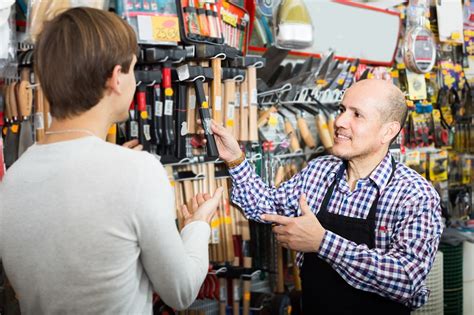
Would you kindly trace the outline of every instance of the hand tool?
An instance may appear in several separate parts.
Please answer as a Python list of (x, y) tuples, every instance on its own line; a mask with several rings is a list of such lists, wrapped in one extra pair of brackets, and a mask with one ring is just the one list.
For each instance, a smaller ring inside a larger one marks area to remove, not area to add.
[[(251, 295), (251, 285), (252, 275), (247, 273), (242, 275), (242, 291), (243, 301), (242, 314), (245, 315), (250, 315)], [(248, 269), (252, 268), (252, 258), (244, 254), (243, 268)]]
[(208, 157), (218, 157), (218, 153), (217, 148), (210, 125), (211, 121), (211, 117), (208, 103), (206, 100), (204, 91), (203, 86), (203, 81), (207, 79), (212, 79), (212, 69), (209, 68), (205, 69), (201, 68), (203, 67), (195, 66), (184, 65), (177, 68), (177, 74), (180, 81), (185, 81), (194, 80), (194, 84), (196, 92), (196, 101), (198, 105), (198, 109), (203, 127), (206, 140), (206, 144), (207, 152)]
[[(240, 137), (241, 121), (240, 115), (241, 109), (241, 97), (240, 95), (241, 85), (244, 80), (244, 77), (235, 80), (235, 97), (234, 118), (234, 137), (239, 141), (241, 141)], [(245, 71), (244, 70), (243, 75), (244, 76), (245, 75)]]
[(232, 217), (230, 203), (230, 196), (229, 187), (227, 182), (227, 178), (221, 179), (221, 184), (224, 189), (224, 206), (223, 210), (224, 216), (225, 239), (226, 255), (226, 261), (230, 262), (234, 260), (235, 256), (233, 240), (233, 230), (234, 220), (232, 220)]
[[(233, 315), (240, 315), (240, 302), (241, 294), (240, 289), (241, 291), (240, 284), (240, 279), (236, 277), (232, 279), (232, 283), (233, 301), (233, 308), (232, 306), (233, 311)], [(237, 257), (236, 257), (232, 265), (234, 266), (238, 266), (239, 265), (239, 261)]]
[(161, 89), (161, 82), (155, 82), (152, 88), (152, 92), (150, 96), (151, 100), (151, 104), (153, 104), (152, 109), (152, 118), (151, 122), (152, 126), (152, 143), (156, 146), (156, 150), (159, 150), (163, 137), (163, 105)]
[(44, 126), (45, 132), (49, 130), (52, 120), (52, 119), (50, 111), (50, 105), (49, 101), (44, 93), (43, 92), (43, 97), (44, 115)]
[(222, 68), (222, 79), (224, 83), (224, 126), (232, 133), (236, 136), (236, 121), (238, 117), (236, 117), (236, 80), (243, 80), (245, 76), (245, 71), (240, 69), (232, 68)]
[(268, 48), (262, 56), (267, 62), (266, 66), (258, 69), (257, 75), (259, 79), (268, 84), (269, 81), (273, 75), (274, 72), (277, 71), (278, 67), (281, 63), (288, 56), (289, 50), (279, 48), (275, 46), (270, 46), (272, 47)]
[(284, 0), (280, 2), (277, 11), (276, 23), (277, 25), (277, 33), (275, 36), (275, 44), (280, 47), (291, 49), (302, 49), (311, 47), (313, 40), (313, 28), (311, 18), (307, 9), (303, 1), (301, 0)]
[(1, 182), (5, 173), (6, 169), (4, 159), (4, 152), (3, 139), (0, 135), (0, 182)]
[(211, 82), (211, 91), (210, 106), (212, 109), (212, 117), (215, 122), (219, 124), (223, 124), (222, 101), (221, 76), (221, 68), (222, 58), (226, 58), (228, 50), (225, 46), (202, 44), (196, 44), (195, 47), (195, 53), (194, 57), (198, 59), (210, 59), (213, 72), (213, 79)]
[(298, 137), (294, 128), (288, 117), (283, 114), (280, 112), (278, 112), (283, 119), (284, 123), (284, 129), (286, 134), (290, 141), (290, 148), (291, 152), (297, 152), (297, 151), (301, 150)]
[(226, 315), (227, 303), (228, 298), (227, 297), (227, 281), (225, 275), (226, 274), (220, 273), (218, 271), (217, 276), (219, 280), (219, 315)]
[(330, 131), (325, 115), (321, 112), (315, 116), (315, 117), (319, 135), (320, 138), (322, 143), (326, 150), (328, 150), (332, 148), (333, 144), (333, 138)]
[(299, 267), (297, 266), (296, 259), (296, 252), (292, 250), (291, 249), (290, 254), (290, 255), (292, 263), (292, 267), (294, 286), (293, 290), (291, 290), (289, 294), (292, 308), (292, 310), (291, 314), (300, 315), (302, 314), (302, 300), (301, 302), (302, 295), (302, 291), (301, 280), (299, 271)]
[(174, 150), (173, 146), (176, 138), (174, 131), (173, 116), (174, 108), (174, 91), (172, 87), (171, 80), (171, 63), (165, 62), (162, 67), (162, 86), (164, 93), (163, 121), (163, 138), (162, 149), (161, 154), (170, 156), (174, 154)]
[(214, 12), (211, 8), (211, 4), (207, 3), (205, 3), (204, 6), (205, 11), (205, 15), (206, 15), (209, 27), (209, 33), (210, 37), (215, 38), (219, 38), (218, 33), (217, 24), (217, 16), (214, 16)]
[(34, 98), (34, 102), (36, 106), (35, 109), (35, 118), (34, 123), (36, 131), (36, 141), (40, 142), (44, 140), (45, 134), (44, 110), (44, 97), (43, 93), (42, 88), (39, 84), (35, 89)]
[(232, 67), (242, 69), (246, 69), (246, 72), (244, 76), (244, 80), (241, 84), (241, 92), (240, 96), (241, 100), (241, 119), (240, 130), (241, 128), (242, 141), (258, 142), (258, 129), (257, 125), (258, 115), (258, 105), (257, 88), (256, 84), (257, 80), (256, 77), (257, 69), (260, 69), (266, 65), (266, 59), (261, 57), (248, 56), (246, 57), (239, 57), (235, 56), (231, 61), (229, 65)]
[(194, 86), (188, 85), (187, 94), (187, 114), (186, 118), (188, 129), (188, 133), (191, 134), (195, 134), (196, 132), (196, 97), (195, 90)]
[(213, 75), (214, 79), (212, 80), (211, 87), (211, 93), (212, 115), (213, 119), (219, 124), (223, 124), (222, 109), (222, 101), (221, 78), (221, 57), (215, 57), (211, 59), (211, 66), (213, 71)]
[(287, 63), (283, 68), (281, 72), (279, 73), (274, 82), (271, 86), (278, 86), (280, 83), (285, 81), (289, 79), (293, 76), (292, 74), (293, 70), (293, 66), (291, 63)]
[(293, 111), (287, 107), (285, 107), (286, 109), (292, 111), (290, 112), (296, 113), (297, 119), (297, 126), (300, 132), (302, 138), (305, 144), (308, 148), (312, 149), (316, 147), (316, 142), (307, 124), (307, 122), (304, 116), (303, 117), (304, 113), (300, 111), (297, 112)]
[(33, 93), (30, 87), (29, 76), (29, 71), (26, 67), (22, 71), (20, 84), (18, 84), (17, 99), (17, 103), (20, 115), (22, 118), (20, 129), (19, 139), (18, 146), (18, 158), (34, 143), (33, 127), (30, 118), (32, 112), (33, 98)]
[[(135, 74), (138, 84), (136, 95), (136, 105), (137, 107), (133, 114), (136, 115), (136, 120), (138, 124), (138, 139), (140, 144), (143, 145), (143, 149), (146, 151), (150, 151), (151, 134), (150, 119), (149, 112), (147, 108), (147, 85), (146, 85), (148, 77), (151, 72), (146, 71), (142, 71), (136, 70)], [(131, 126), (133, 129), (133, 122)]]
[(360, 62), (359, 59), (355, 59), (351, 64), (349, 71), (345, 79), (342, 87), (341, 90), (345, 90), (350, 87), (355, 80), (355, 74), (359, 65)]
[(239, 92), (240, 100), (240, 132), (239, 139), (242, 141), (248, 141), (249, 137), (249, 104), (248, 99), (249, 101), (248, 92), (248, 80), (246, 77), (240, 85), (240, 94)]
[[(175, 133), (177, 138), (175, 156), (180, 160), (186, 157), (187, 147), (186, 149), (188, 129), (186, 119), (187, 112), (186, 109), (186, 102), (187, 86), (185, 82), (180, 82), (178, 85), (177, 102), (176, 100), (177, 105), (175, 110), (176, 112), (175, 116), (176, 118), (176, 129)], [(214, 190), (210, 190), (211, 192)]]
[(268, 121), (271, 115), (272, 114), (278, 112), (278, 111), (277, 107), (273, 106), (271, 106), (271, 107), (265, 110), (260, 112), (259, 115), (257, 122), (257, 127), (260, 128), (267, 124)]
[[(196, 10), (198, 18), (199, 27), (200, 31), (200, 35), (205, 37), (209, 37), (211, 36), (210, 31), (210, 26), (206, 16), (206, 13), (204, 7), (202, 7), (201, 3), (203, 2), (199, 1), (199, 5), (200, 5)], [(194, 1), (195, 0), (190, 0), (190, 2)]]
[(190, 0), (187, 7), (183, 8), (184, 14), (184, 18), (187, 23), (186, 22), (187, 30), (187, 36), (190, 37), (198, 35), (201, 33), (197, 16), (196, 9), (194, 5), (194, 0)]
[(256, 142), (258, 141), (257, 112), (258, 108), (258, 103), (256, 83), (256, 78), (257, 74), (256, 72), (256, 68), (250, 65), (247, 69), (247, 74), (246, 74), (248, 85), (248, 91), (250, 100), (249, 113), (249, 141)]
[(109, 129), (106, 137), (106, 141), (112, 143), (116, 144), (117, 142), (117, 124), (112, 124)]
[[(296, 104), (296, 106), (303, 109), (313, 115), (315, 118), (316, 125), (319, 137), (325, 148), (326, 150), (330, 149), (333, 145), (333, 141), (330, 134), (326, 118), (323, 113), (314, 109), (306, 104)], [(322, 104), (319, 105), (322, 106)]]
[[(3, 123), (6, 122), (6, 118), (4, 115), (5, 106), (4, 95), (5, 95), (4, 91), (4, 87), (2, 87), (2, 90), (0, 94), (0, 127), (2, 127), (2, 132), (6, 132), (9, 128)], [(5, 166), (4, 153), (3, 138), (3, 134), (1, 134), (0, 137), (0, 182), (1, 182), (6, 170)]]
[(7, 169), (17, 160), (18, 156), (18, 146), (19, 126), (17, 122), (18, 112), (17, 114), (16, 96), (15, 89), (17, 82), (13, 82), (7, 86), (6, 95), (6, 104), (7, 112), (6, 110), (7, 117), (10, 122), (10, 127), (6, 135), (5, 142), (5, 153), (4, 151), (5, 164)]
[(131, 102), (129, 109), (129, 119), (127, 123), (127, 133), (128, 133), (127, 137), (129, 140), (134, 139), (138, 139), (139, 133), (138, 121), (137, 119), (136, 100), (134, 97)]

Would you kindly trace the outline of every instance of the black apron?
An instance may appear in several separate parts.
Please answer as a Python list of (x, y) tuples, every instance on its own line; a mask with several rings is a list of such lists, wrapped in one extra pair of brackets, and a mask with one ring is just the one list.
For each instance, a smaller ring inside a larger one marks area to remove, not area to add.
[[(320, 258), (314, 253), (305, 253), (303, 265), (301, 269), (303, 315), (324, 314), (410, 314), (410, 309), (402, 304), (373, 293), (357, 289), (348, 284), (328, 263)], [(358, 244), (365, 244), (370, 248), (375, 248), (376, 211), (379, 198), (379, 191), (370, 209), (368, 216), (364, 219), (350, 217), (334, 214), (327, 211), (327, 207), (335, 187), (344, 173), (345, 168), (342, 166), (328, 190), (324, 198), (317, 216), (318, 220), (324, 228), (330, 231)], [(396, 163), (392, 158), (392, 172), (388, 182), (390, 182), (396, 169)]]

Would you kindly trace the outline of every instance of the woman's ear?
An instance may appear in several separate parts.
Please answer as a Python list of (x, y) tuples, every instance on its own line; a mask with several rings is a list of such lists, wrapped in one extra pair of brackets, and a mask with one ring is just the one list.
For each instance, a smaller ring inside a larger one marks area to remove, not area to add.
[(119, 65), (115, 65), (112, 72), (111, 76), (107, 79), (106, 83), (106, 87), (110, 92), (114, 92), (120, 95), (122, 93), (121, 91), (120, 82), (120, 78), (122, 67)]

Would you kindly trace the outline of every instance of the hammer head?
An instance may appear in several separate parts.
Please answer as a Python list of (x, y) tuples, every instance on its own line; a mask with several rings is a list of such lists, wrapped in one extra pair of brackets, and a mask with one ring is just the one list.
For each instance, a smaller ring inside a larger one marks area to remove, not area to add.
[(171, 48), (163, 49), (165, 48), (159, 48), (154, 47), (150, 48), (145, 48), (145, 58), (146, 62), (154, 63), (159, 62), (179, 62), (183, 61), (186, 57), (188, 52), (184, 49), (179, 47)]
[(184, 65), (177, 68), (176, 67), (176, 72), (179, 81), (193, 81), (197, 79), (200, 79), (206, 81), (211, 80), (214, 78), (212, 70), (212, 68), (207, 68), (209, 67), (204, 68), (200, 66), (196, 66)]
[(208, 59), (217, 57), (228, 60), (232, 60), (239, 57), (241, 53), (236, 49), (232, 47), (224, 45), (197, 44), (196, 45), (195, 56), (193, 56), (197, 59)]
[(245, 78), (245, 73), (246, 73), (244, 69), (232, 68), (222, 68), (222, 80), (230, 80), (243, 81)]
[(135, 77), (137, 82), (141, 82), (144, 84), (148, 84), (152, 82), (159, 83), (161, 83), (162, 78), (162, 74), (160, 70), (151, 70), (153, 71), (147, 70), (148, 71), (142, 70), (136, 70), (134, 71)]
[(231, 61), (230, 65), (231, 67), (240, 68), (246, 68), (251, 66), (255, 66), (257, 68), (261, 68), (265, 66), (266, 64), (266, 58), (258, 56), (248, 56), (242, 57), (244, 56), (238, 56)]

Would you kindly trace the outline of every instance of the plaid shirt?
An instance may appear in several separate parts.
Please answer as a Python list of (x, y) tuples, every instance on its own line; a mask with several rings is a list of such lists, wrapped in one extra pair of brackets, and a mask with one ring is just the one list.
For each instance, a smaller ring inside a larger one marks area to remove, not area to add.
[[(349, 217), (363, 218), (367, 216), (379, 190), (380, 194), (376, 216), (375, 248), (370, 249), (364, 244), (357, 244), (329, 231), (325, 235), (317, 254), (334, 268), (342, 278), (355, 288), (376, 293), (414, 308), (422, 306), (428, 300), (429, 292), (424, 283), (435, 257), (443, 227), (441, 218), (440, 199), (438, 193), (427, 181), (414, 171), (399, 162), (392, 180), (388, 183), (392, 170), (390, 153), (389, 152), (368, 178), (359, 179), (353, 192), (349, 189), (346, 170), (335, 189), (326, 211)], [(229, 170), (233, 181), (232, 194), (232, 201), (243, 209), (248, 218), (256, 221), (263, 222), (259, 217), (264, 213), (275, 213), (291, 217), (299, 216), (299, 196), (305, 192), (310, 209), (317, 215), (325, 194), (343, 164), (341, 160), (333, 156), (324, 156), (310, 161), (307, 167), (277, 188), (266, 185), (254, 171), (249, 162), (245, 161), (238, 166)], [(298, 252), (297, 265), (302, 266), (303, 254)]]

